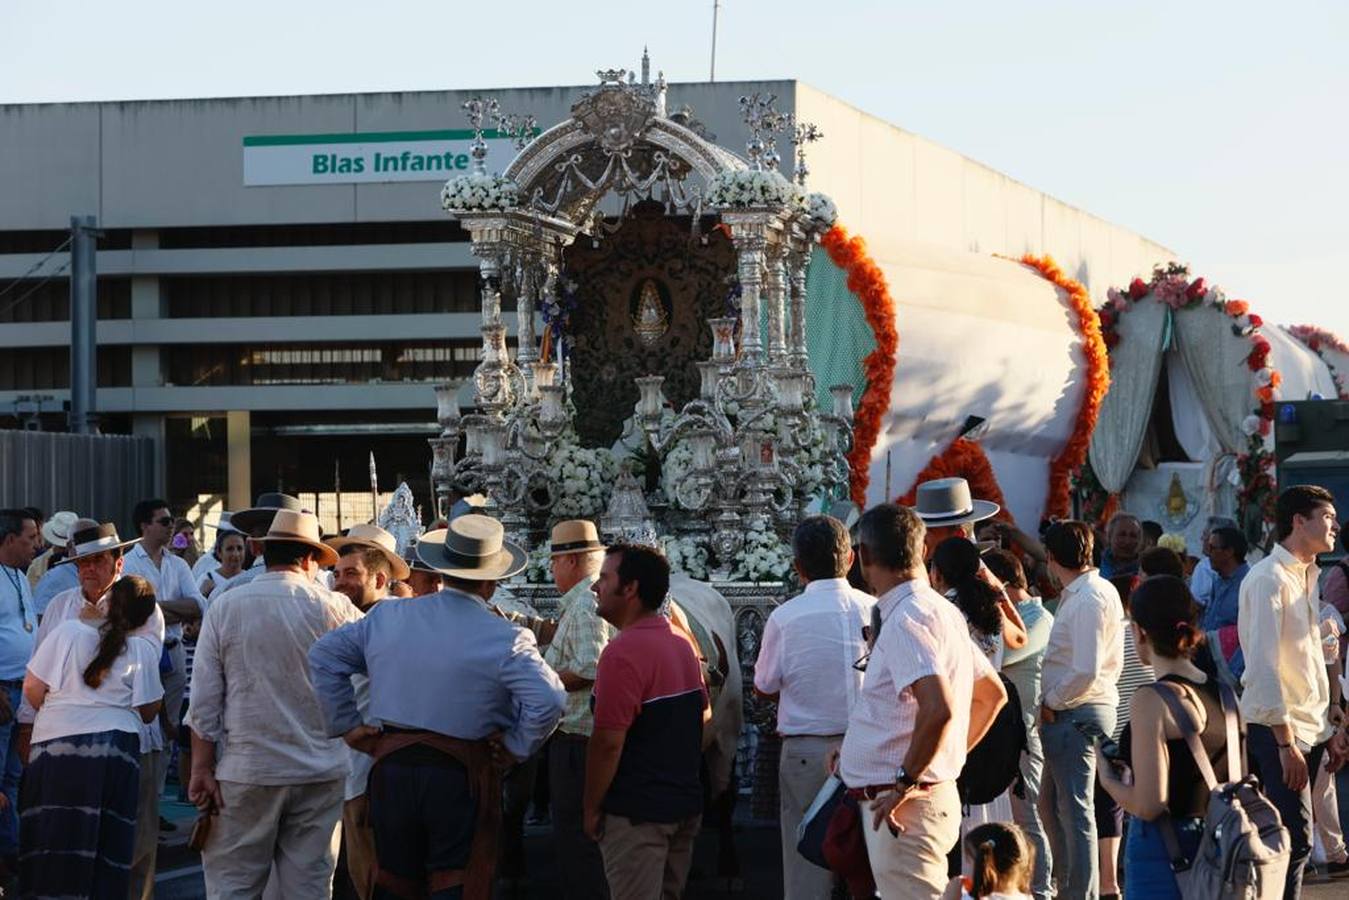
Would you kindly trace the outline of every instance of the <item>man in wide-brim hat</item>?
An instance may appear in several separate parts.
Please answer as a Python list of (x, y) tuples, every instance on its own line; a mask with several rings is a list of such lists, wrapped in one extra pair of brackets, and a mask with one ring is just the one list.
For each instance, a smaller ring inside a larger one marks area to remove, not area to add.
[(264, 571), (262, 538), (266, 535), (277, 513), (281, 511), (294, 512), (308, 512), (297, 497), (277, 492), (267, 492), (258, 495), (254, 506), (231, 514), (229, 521), (229, 527), (245, 535), (248, 540), (249, 551), (254, 557), (253, 565), (239, 574), (224, 590), (231, 590), (249, 583)]
[(30, 588), (35, 591), (40, 580), (52, 566), (66, 555), (72, 526), (80, 519), (77, 513), (70, 511), (57, 511), (44, 522), (39, 530), (43, 540), (49, 546), (33, 559), (26, 572)]
[[(370, 814), (378, 856), (377, 886), (401, 896), (432, 895), (461, 884), (465, 900), (487, 900), (491, 895), (501, 814), (501, 770), (508, 761), (528, 759), (553, 730), (564, 709), (566, 692), (556, 674), (543, 662), (532, 634), (491, 613), (486, 605), (498, 581), (524, 569), (526, 552), (505, 540), (501, 523), (485, 515), (465, 514), (422, 536), (417, 545), (418, 558), (441, 575), (445, 585), (436, 594), (378, 604), (359, 621), (321, 638), (309, 653), (309, 663), (329, 734), (376, 758), (369, 782)], [(367, 673), (370, 680), (370, 720), (388, 723), (381, 729), (364, 724), (350, 677)], [(428, 685), (453, 686), (453, 703), (443, 691), (427, 690)]]
[[(411, 569), (397, 552), (397, 542), (392, 534), (378, 525), (363, 523), (351, 526), (345, 535), (326, 539), (325, 543), (337, 551), (339, 557), (333, 569), (333, 589), (346, 596), (363, 614), (388, 597), (393, 581), (407, 578)], [(364, 900), (369, 900), (375, 865), (373, 833), (369, 825), (366, 787), (372, 763), (370, 755), (348, 748), (349, 771), (345, 786), (342, 819), (342, 849), (339, 859), (345, 859), (345, 871), (339, 870), (337, 877), (339, 884), (349, 878), (349, 888)], [(368, 678), (358, 677), (354, 680), (358, 708), (364, 716), (369, 706)]]
[(959, 476), (922, 482), (917, 489), (913, 508), (926, 527), (926, 539), (925, 556), (930, 559), (934, 547), (949, 537), (960, 536), (973, 540), (975, 523), (991, 518), (1000, 511), (999, 505), (990, 501), (973, 498), (967, 480)]
[(202, 625), (195, 658), (188, 724), (192, 731), (192, 769), (188, 797), (202, 810), (215, 811), (215, 826), (202, 854), (207, 895), (260, 896), (273, 867), (280, 897), (327, 897), (336, 861), (331, 839), (340, 819), (348, 762), (344, 746), (326, 735), (307, 664), (308, 650), (319, 637), (360, 616), (350, 601), (314, 582), (320, 567), (336, 563), (338, 553), (321, 541), (318, 520), (310, 513), (283, 509), (275, 512), (267, 532), (259, 539), (266, 570), (247, 584), (229, 589), (212, 600)]

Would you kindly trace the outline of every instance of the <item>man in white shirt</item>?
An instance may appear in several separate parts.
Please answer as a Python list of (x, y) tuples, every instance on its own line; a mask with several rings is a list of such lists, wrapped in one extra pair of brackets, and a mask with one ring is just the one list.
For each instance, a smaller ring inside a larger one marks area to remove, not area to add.
[(1330, 691), (1321, 645), (1317, 555), (1333, 551), (1339, 531), (1333, 494), (1321, 487), (1300, 484), (1283, 490), (1276, 503), (1276, 543), (1269, 555), (1250, 568), (1239, 592), (1238, 634), (1245, 661), (1240, 709), (1247, 726), (1247, 749), (1250, 763), (1290, 833), (1291, 855), (1284, 897), (1298, 897), (1312, 841), (1312, 817), (1309, 772), (1315, 772), (1334, 730), (1328, 718)]
[(851, 711), (839, 758), (839, 771), (852, 796), (863, 802), (863, 831), (878, 892), (884, 898), (936, 898), (947, 886), (947, 855), (959, 838), (960, 806), (956, 783), (969, 749), (984, 736), (1007, 697), (989, 661), (972, 641), (962, 612), (928, 585), (923, 560), (925, 527), (915, 511), (883, 503), (865, 512), (858, 523), (860, 565), (867, 582), (878, 592), (871, 642), (862, 690)]
[(779, 771), (780, 824), (782, 847), (784, 896), (788, 900), (829, 898), (832, 887), (832, 874), (805, 859), (796, 850), (796, 829), (827, 776), (825, 760), (840, 744), (848, 722), (848, 714), (862, 686), (862, 673), (854, 667), (867, 650), (864, 635), (876, 599), (850, 586), (846, 577), (854, 559), (849, 534), (841, 521), (829, 516), (815, 516), (804, 519), (795, 529), (792, 542), (795, 568), (805, 588), (801, 594), (773, 610), (765, 624), (754, 676), (755, 692), (778, 702), (777, 731), (782, 737)]
[(1040, 731), (1046, 763), (1040, 801), (1050, 843), (1059, 896), (1092, 900), (1097, 896), (1099, 872), (1094, 806), (1095, 738), (1110, 735), (1114, 729), (1118, 700), (1117, 682), (1123, 669), (1124, 641), (1123, 607), (1116, 589), (1092, 566), (1093, 538), (1091, 528), (1081, 521), (1064, 520), (1049, 527), (1044, 540), (1050, 575), (1063, 587), (1043, 663)]
[(309, 674), (307, 651), (320, 636), (360, 617), (348, 598), (313, 583), (320, 566), (334, 565), (338, 554), (320, 541), (318, 521), (312, 514), (278, 510), (263, 544), (267, 570), (249, 584), (229, 590), (213, 602), (204, 620), (194, 659), (194, 681), (187, 721), (192, 731), (192, 771), (188, 794), (193, 803), (216, 814), (215, 826), (202, 856), (207, 896), (260, 897), (274, 865), (276, 887), (286, 900), (330, 897), (336, 858), (332, 840), (341, 812), (348, 760), (342, 741), (328, 738)]

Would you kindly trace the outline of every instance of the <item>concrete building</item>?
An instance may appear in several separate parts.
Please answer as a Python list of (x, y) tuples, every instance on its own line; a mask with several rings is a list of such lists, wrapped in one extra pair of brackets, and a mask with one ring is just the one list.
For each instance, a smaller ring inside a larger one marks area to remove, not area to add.
[[(260, 490), (331, 492), (338, 464), (346, 491), (368, 494), (366, 460), (375, 451), (385, 490), (402, 477), (424, 498), (434, 411), (431, 383), (470, 375), (479, 355), (476, 264), (463, 233), (439, 209), (439, 183), (468, 164), (461, 103), (481, 92), (461, 91), (0, 106), (0, 291), (22, 277), (0, 300), (0, 427), (65, 428), (61, 404), (69, 397), (69, 310), (65, 252), (43, 260), (64, 241), (71, 215), (94, 214), (104, 232), (97, 256), (99, 301), (97, 409), (104, 429), (154, 436), (163, 490), (177, 506), (211, 494), (238, 509)], [(1097, 295), (1173, 256), (1171, 251), (795, 81), (671, 84), (670, 110), (686, 105), (721, 145), (740, 153), (747, 138), (737, 98), (753, 91), (777, 94), (780, 108), (821, 126), (826, 139), (810, 148), (811, 188), (832, 194), (852, 232), (978, 254), (1049, 252)], [(491, 91), (506, 111), (533, 114), (544, 128), (565, 119), (584, 86)], [(507, 139), (491, 140), (490, 169), (502, 170), (515, 150)]]

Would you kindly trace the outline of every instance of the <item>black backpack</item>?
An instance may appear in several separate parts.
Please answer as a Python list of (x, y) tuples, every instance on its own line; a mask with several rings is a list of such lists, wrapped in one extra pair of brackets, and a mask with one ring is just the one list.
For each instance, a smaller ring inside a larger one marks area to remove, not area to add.
[(1007, 701), (995, 718), (987, 733), (969, 753), (957, 782), (960, 799), (964, 806), (978, 805), (991, 802), (1008, 789), (1020, 776), (1020, 756), (1027, 746), (1027, 736), (1017, 689), (1005, 676), (998, 673), (1007, 694)]

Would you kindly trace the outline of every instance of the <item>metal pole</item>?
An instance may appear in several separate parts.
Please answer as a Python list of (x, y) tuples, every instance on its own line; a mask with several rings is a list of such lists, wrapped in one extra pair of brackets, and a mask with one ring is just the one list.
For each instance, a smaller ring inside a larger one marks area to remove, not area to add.
[(711, 49), (711, 60), (709, 81), (714, 82), (715, 78), (716, 48), (720, 0), (714, 0)]
[(71, 361), (70, 383), (71, 399), (68, 426), (72, 433), (88, 434), (96, 432), (96, 391), (97, 375), (96, 352), (97, 337), (96, 254), (97, 223), (95, 216), (71, 216), (71, 273), (70, 277)]

